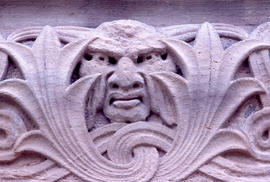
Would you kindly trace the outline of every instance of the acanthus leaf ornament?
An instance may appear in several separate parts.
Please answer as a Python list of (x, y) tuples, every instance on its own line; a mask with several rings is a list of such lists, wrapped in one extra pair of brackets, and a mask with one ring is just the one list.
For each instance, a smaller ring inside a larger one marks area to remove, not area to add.
[[(105, 23), (94, 29), (75, 27), (39, 27), (23, 29), (10, 35), (7, 40), (0, 41), (0, 75), (3, 81), (0, 82), (0, 162), (1, 180), (37, 180), (58, 181), (77, 179), (83, 181), (100, 182), (183, 181), (199, 171), (217, 179), (225, 181), (234, 181), (253, 182), (259, 176), (261, 181), (266, 182), (269, 176), (262, 168), (269, 169), (269, 131), (268, 84), (269, 76), (267, 63), (269, 59), (267, 55), (270, 44), (268, 40), (268, 24), (262, 25), (249, 36), (244, 30), (231, 25), (219, 24), (186, 25), (156, 28), (131, 20), (120, 20)], [(257, 95), (263, 104), (261, 110), (253, 113), (247, 118), (241, 118), (241, 123), (228, 124), (246, 101)], [(256, 164), (241, 172), (239, 167), (244, 165), (240, 159), (235, 161), (223, 154), (232, 152), (244, 153)], [(254, 76), (239, 78), (235, 76), (243, 63), (248, 57)], [(12, 60), (24, 78), (7, 78), (6, 74)], [(34, 158), (24, 161), (28, 171), (24, 173), (16, 162), (29, 153), (34, 154), (39, 162), (33, 163)], [(225, 47), (223, 38), (234, 39), (236, 43)], [(23, 45), (28, 39), (33, 39), (33, 45)], [(11, 167), (4, 169), (1, 165), (7, 161)], [(14, 169), (21, 171), (16, 177)], [(54, 171), (60, 171), (54, 178)], [(29, 172), (35, 165), (37, 169)]]

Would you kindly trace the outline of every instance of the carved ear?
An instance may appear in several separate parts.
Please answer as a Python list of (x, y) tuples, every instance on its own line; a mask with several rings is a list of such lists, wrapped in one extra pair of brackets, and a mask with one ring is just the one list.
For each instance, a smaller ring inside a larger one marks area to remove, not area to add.
[(168, 125), (177, 124), (181, 119), (185, 117), (184, 111), (182, 106), (186, 105), (189, 99), (188, 92), (188, 88), (186, 80), (179, 76), (173, 73), (155, 73), (146, 78), (147, 80), (148, 91), (150, 96), (151, 101), (151, 108), (153, 112), (158, 114)]

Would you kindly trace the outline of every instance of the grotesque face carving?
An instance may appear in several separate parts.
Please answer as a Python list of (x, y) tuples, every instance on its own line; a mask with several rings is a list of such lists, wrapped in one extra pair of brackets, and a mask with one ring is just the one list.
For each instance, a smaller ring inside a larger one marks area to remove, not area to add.
[(153, 28), (135, 21), (125, 20), (101, 24), (96, 30), (99, 37), (90, 47), (89, 51), (86, 55), (81, 64), (80, 73), (81, 76), (89, 75), (98, 73), (104, 75), (105, 94), (104, 94), (102, 110), (105, 116), (112, 122), (134, 122), (147, 120), (151, 112), (151, 103), (145, 75), (156, 72), (175, 72), (175, 65), (172, 60), (171, 56), (167, 54), (165, 45), (160, 41), (163, 37)]
[(105, 101), (104, 110), (105, 115), (113, 121), (120, 122), (124, 122), (128, 121), (130, 122), (134, 122), (142, 120), (146, 120), (146, 118), (150, 112), (150, 107), (148, 95), (143, 77), (138, 73), (136, 66), (130, 58), (124, 56), (119, 60), (115, 69), (112, 74), (108, 77), (107, 82), (107, 89)]

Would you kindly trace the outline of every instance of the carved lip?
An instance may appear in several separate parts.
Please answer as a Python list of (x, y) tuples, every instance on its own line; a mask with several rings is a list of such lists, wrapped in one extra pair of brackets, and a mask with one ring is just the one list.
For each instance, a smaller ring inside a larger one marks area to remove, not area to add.
[(112, 105), (117, 108), (128, 109), (135, 107), (141, 103), (143, 102), (143, 96), (138, 94), (123, 95), (121, 94), (112, 94), (109, 101), (109, 104)]

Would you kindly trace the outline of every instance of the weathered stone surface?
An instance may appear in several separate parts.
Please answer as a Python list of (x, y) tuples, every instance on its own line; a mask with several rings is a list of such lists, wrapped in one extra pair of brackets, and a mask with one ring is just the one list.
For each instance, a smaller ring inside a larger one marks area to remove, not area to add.
[(65, 26), (52, 27), (48, 26), (24, 28), (14, 32), (6, 38), (1, 38), (0, 45), (0, 172), (0, 181), (56, 181), (65, 182), (69, 181), (112, 182), (196, 182), (200, 181), (223, 182), (268, 182), (270, 163), (270, 132), (269, 59), (268, 51), (270, 47), (269, 37), (270, 23), (262, 24), (251, 33), (241, 28), (227, 24), (194, 24), (163, 27), (155, 27), (133, 20), (120, 20), (103, 23), (96, 28), (71, 27)]
[(266, 0), (261, 0), (257, 1), (251, 0), (146, 0), (148, 1), (140, 0), (79, 0), (0, 0), (0, 31), (5, 37), (15, 30), (20, 29), (25, 27), (50, 25), (51, 26), (81, 26), (94, 28), (104, 22), (122, 19), (131, 19), (140, 21), (153, 26), (166, 26), (184, 24), (200, 24), (206, 21), (212, 23), (225, 23), (240, 26), (251, 30), (260, 24), (270, 21), (270, 1)]

